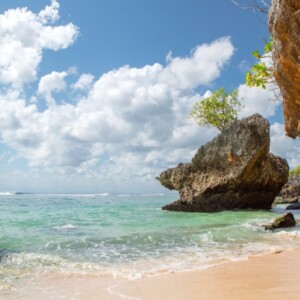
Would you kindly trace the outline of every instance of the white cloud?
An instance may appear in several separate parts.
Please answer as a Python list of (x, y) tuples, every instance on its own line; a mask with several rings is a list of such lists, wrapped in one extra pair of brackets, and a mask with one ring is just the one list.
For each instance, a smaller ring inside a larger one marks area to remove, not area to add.
[(42, 51), (45, 49), (59, 50), (67, 47), (73, 43), (77, 36), (78, 32), (78, 28), (71, 23), (65, 25), (51, 26), (47, 23), (53, 23), (59, 19), (58, 10), (59, 6), (57, 1), (52, 1), (50, 6), (48, 6), (37, 15), (25, 8), (18, 8), (9, 10), (0, 15), (0, 83), (5, 84), (10, 84), (16, 87), (22, 87), (24, 84), (32, 82), (36, 79), (37, 74), (37, 70), (42, 58)]
[(42, 77), (41, 77), (38, 88), (38, 93), (44, 97), (46, 99), (48, 106), (53, 106), (56, 104), (55, 100), (52, 96), (53, 91), (54, 92), (59, 92), (63, 91), (66, 87), (65, 77), (69, 74), (66, 72), (57, 72), (53, 71), (53, 72)]
[(46, 6), (38, 15), (39, 20), (44, 24), (48, 24), (46, 23), (51, 22), (53, 23), (59, 20), (59, 3), (55, 0), (51, 0), (51, 4), (50, 6)]
[(244, 73), (250, 70), (251, 66), (249, 62), (247, 60), (243, 60), (239, 63), (238, 67), (240, 71)]
[(78, 90), (82, 90), (84, 91), (90, 89), (91, 86), (94, 80), (94, 76), (90, 74), (82, 74), (75, 84), (72, 85), (73, 89)]
[(284, 125), (276, 122), (276, 123), (272, 124), (271, 127), (271, 152), (282, 157), (286, 158), (289, 164), (291, 169), (296, 167), (300, 165), (300, 140), (298, 139), (295, 140), (285, 135)]
[[(167, 76), (173, 76), (177, 84), (182, 88), (195, 88), (200, 85), (208, 85), (216, 78), (220, 76), (220, 72), (224, 66), (232, 56), (234, 52), (234, 48), (228, 36), (223, 38), (219, 39), (210, 44), (204, 44), (199, 46), (192, 51), (191, 57), (181, 58), (172, 58), (170, 52), (167, 57), (167, 61), (169, 64), (167, 72)], [(202, 75), (199, 77), (199, 72)]]
[(274, 99), (273, 86), (271, 85), (267, 85), (266, 90), (258, 87), (249, 87), (245, 85), (247, 84), (243, 84), (238, 87), (238, 95), (241, 102), (244, 107), (239, 114), (239, 117), (244, 117), (249, 116), (255, 113), (259, 113), (267, 118), (271, 116), (275, 115), (277, 109), (281, 104), (280, 99), (276, 100)]
[[(11, 147), (28, 160), (31, 167), (38, 167), (64, 173), (80, 173), (92, 176), (127, 179), (141, 176), (146, 180), (154, 177), (162, 169), (185, 160), (189, 160), (196, 149), (216, 134), (215, 129), (200, 128), (188, 118), (194, 102), (202, 98), (193, 88), (203, 84), (208, 85), (219, 76), (222, 69), (233, 53), (233, 47), (228, 37), (196, 48), (189, 58), (173, 58), (164, 66), (159, 64), (147, 65), (141, 68), (131, 68), (127, 66), (106, 73), (93, 83), (93, 75), (83, 74), (72, 87), (87, 89), (86, 97), (81, 99), (75, 104), (66, 103), (54, 105), (43, 111), (39, 111), (35, 100), (30, 103), (18, 92), (3, 93), (0, 97), (0, 129), (3, 142)], [(66, 72), (53, 72), (42, 77), (39, 84), (38, 93), (50, 102), (54, 100), (54, 93), (64, 89)], [(186, 66), (193, 64), (193, 76), (187, 73)], [(229, 49), (223, 54), (213, 55), (221, 49)]]

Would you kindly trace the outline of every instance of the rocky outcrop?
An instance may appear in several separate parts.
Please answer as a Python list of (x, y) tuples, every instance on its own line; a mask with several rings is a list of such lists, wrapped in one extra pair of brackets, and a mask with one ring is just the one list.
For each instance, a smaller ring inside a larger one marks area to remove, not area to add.
[(167, 188), (178, 190), (181, 198), (174, 203), (164, 206), (163, 209), (179, 211), (198, 212), (212, 212), (226, 210), (251, 208), (256, 209), (269, 209), (274, 199), (288, 179), (288, 163), (283, 159), (269, 153), (269, 122), (257, 113), (250, 117), (237, 121), (211, 141), (199, 149), (190, 163), (186, 164), (180, 164), (175, 168), (169, 169), (161, 173), (157, 179)]
[(292, 213), (288, 213), (274, 220), (271, 224), (267, 225), (264, 226), (266, 230), (273, 230), (281, 228), (293, 227), (296, 226), (296, 221)]
[(279, 195), (278, 197), (276, 197), (273, 203), (273, 205), (287, 204), (298, 203), (298, 198), (288, 198), (288, 199), (280, 197)]
[(273, 51), (274, 75), (283, 97), (283, 103), (285, 122), (285, 128), (287, 135), (293, 138), (300, 136), (300, 0), (273, 0), (269, 13), (269, 30), (274, 39)]
[(298, 180), (297, 181), (293, 180), (290, 180), (289, 182), (284, 185), (278, 196), (280, 196), (276, 199), (275, 204), (294, 203), (298, 202), (300, 199), (300, 186)]

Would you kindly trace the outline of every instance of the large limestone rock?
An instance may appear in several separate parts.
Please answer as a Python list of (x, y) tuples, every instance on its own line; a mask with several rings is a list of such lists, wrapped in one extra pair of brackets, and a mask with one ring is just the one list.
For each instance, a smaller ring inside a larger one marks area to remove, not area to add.
[(163, 209), (169, 210), (195, 212), (212, 212), (224, 210), (253, 208), (254, 209), (269, 209), (274, 199), (288, 179), (288, 163), (283, 159), (269, 153), (269, 122), (258, 114), (249, 117), (236, 122), (222, 133), (198, 150), (190, 164), (180, 164), (175, 168), (169, 169), (161, 173), (158, 179), (166, 188), (178, 190), (181, 198), (172, 204), (166, 205)]
[(269, 13), (269, 30), (274, 39), (273, 53), (273, 57), (275, 72), (275, 78), (280, 88), (283, 98), (283, 102), (285, 122), (285, 128), (287, 135), (293, 138), (300, 136), (300, 0), (273, 0)]

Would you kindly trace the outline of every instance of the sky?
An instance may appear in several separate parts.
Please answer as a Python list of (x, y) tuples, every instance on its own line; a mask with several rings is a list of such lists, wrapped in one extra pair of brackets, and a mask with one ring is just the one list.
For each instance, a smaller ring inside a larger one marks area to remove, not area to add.
[(237, 88), (243, 108), (239, 115), (240, 119), (257, 112), (268, 118), (271, 124), (271, 151), (287, 159), (291, 168), (297, 166), (300, 158), (300, 143), (285, 136), (283, 122), (281, 101), (273, 101), (272, 86), (263, 89), (245, 87), (245, 73), (256, 60), (250, 55), (253, 50), (262, 50), (264, 41), (269, 36), (266, 24), (251, 11), (242, 9), (229, 0), (88, 0), (0, 0), (0, 191), (15, 191), (45, 193), (160, 193), (167, 192), (154, 177), (165, 169), (190, 160), (198, 148), (218, 134), (216, 128), (200, 127), (188, 117), (194, 103), (203, 99), (222, 86), (229, 91)]

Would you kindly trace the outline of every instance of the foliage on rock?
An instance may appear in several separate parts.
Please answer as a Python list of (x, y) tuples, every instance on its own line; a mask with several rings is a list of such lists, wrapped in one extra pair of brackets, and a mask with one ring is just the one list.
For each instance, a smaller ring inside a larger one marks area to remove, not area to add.
[(264, 49), (264, 53), (261, 54), (258, 50), (257, 50), (251, 53), (255, 58), (259, 60), (257, 63), (252, 66), (251, 70), (246, 73), (246, 82), (247, 86), (252, 87), (261, 87), (265, 89), (267, 84), (276, 82), (274, 80), (274, 67), (272, 62), (270, 65), (267, 65), (266, 60), (271, 61), (272, 53), (273, 40), (271, 36), (270, 41), (269, 41), (265, 43)]
[(297, 167), (290, 171), (289, 173), (289, 177), (292, 178), (299, 178), (300, 180), (300, 166), (297, 166)]
[(225, 92), (224, 88), (220, 88), (213, 93), (211, 97), (206, 98), (194, 104), (194, 108), (190, 115), (200, 126), (205, 125), (211, 126), (215, 127), (221, 131), (229, 127), (237, 118), (237, 114), (241, 107), (241, 104), (237, 98), (238, 94), (237, 90), (227, 93)]

